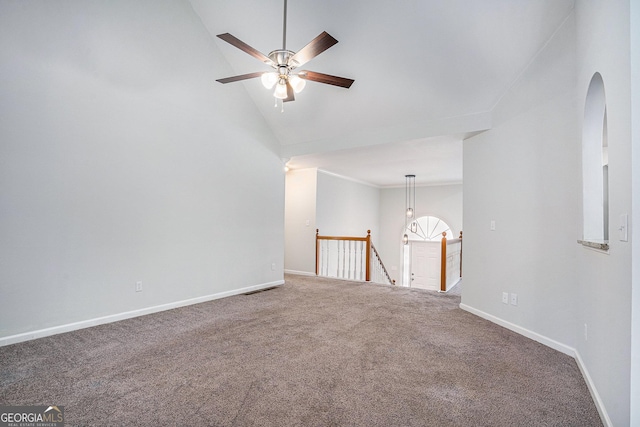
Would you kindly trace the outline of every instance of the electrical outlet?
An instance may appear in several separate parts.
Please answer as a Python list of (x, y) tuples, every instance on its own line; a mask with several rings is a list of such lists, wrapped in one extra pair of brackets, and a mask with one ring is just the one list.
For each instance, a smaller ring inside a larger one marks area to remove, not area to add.
[(502, 301), (504, 304), (508, 304), (509, 302), (509, 294), (507, 292), (503, 292), (502, 295)]
[(142, 281), (137, 281), (135, 287), (135, 292), (142, 292)]
[(272, 263), (271, 266), (271, 270), (274, 271), (275, 271), (276, 267), (276, 263)]
[(518, 299), (517, 294), (513, 293), (511, 293), (510, 296), (510, 301), (511, 305), (516, 306), (518, 305)]
[(490, 223), (490, 229), (491, 231), (495, 231), (496, 229), (496, 224), (495, 220), (491, 220)]

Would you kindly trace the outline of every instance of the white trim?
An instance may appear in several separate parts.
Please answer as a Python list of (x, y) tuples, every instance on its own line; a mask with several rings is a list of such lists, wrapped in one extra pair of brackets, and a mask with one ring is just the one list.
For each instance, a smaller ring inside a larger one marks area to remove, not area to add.
[(613, 423), (609, 417), (604, 404), (598, 392), (578, 351), (575, 349), (575, 359), (589, 390), (599, 414), (602, 421), (605, 427), (613, 427)]
[(286, 274), (290, 274), (308, 276), (316, 276), (316, 274), (312, 272), (301, 271), (286, 269), (284, 269), (284, 273)]
[(267, 288), (277, 286), (284, 284), (284, 279), (272, 282), (260, 284), (204, 296), (135, 310), (101, 317), (57, 326), (13, 335), (0, 338), (0, 347), (40, 338), (90, 327), (145, 315), (186, 306), (205, 302)]
[(364, 181), (353, 178), (335, 173), (322, 169), (318, 168), (317, 171), (326, 175), (332, 176), (338, 178), (356, 183), (364, 185), (378, 189), (380, 189), (381, 188), (377, 185)]
[(476, 315), (515, 332), (549, 347), (574, 358), (585, 381), (601, 419), (605, 427), (614, 427), (609, 417), (604, 404), (596, 388), (580, 355), (577, 350), (552, 339), (529, 330), (482, 311), (461, 303), (460, 306), (461, 309)]
[[(426, 183), (416, 183), (415, 188), (427, 187), (432, 187), (462, 185), (464, 180), (456, 180), (454, 181), (428, 182)], [(381, 189), (392, 189), (405, 188), (406, 185), (394, 184), (392, 185), (385, 185), (378, 187)]]
[[(610, 247), (608, 243), (603, 243), (586, 241), (582, 240), (577, 240), (578, 243), (582, 245), (583, 248), (589, 250), (600, 253), (604, 254), (609, 255), (609, 253)], [(606, 249), (603, 247), (606, 246)]]
[(575, 349), (559, 342), (522, 327), (482, 311), (461, 303), (460, 308), (471, 313), (497, 324), (533, 340), (545, 345), (572, 357), (575, 357)]

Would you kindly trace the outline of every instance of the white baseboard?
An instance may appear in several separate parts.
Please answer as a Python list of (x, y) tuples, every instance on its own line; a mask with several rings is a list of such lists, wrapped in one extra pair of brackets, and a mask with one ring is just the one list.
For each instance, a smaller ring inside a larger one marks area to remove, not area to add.
[(460, 283), (462, 278), (460, 277), (458, 277), (455, 282), (454, 282), (450, 284), (449, 285), (445, 291), (438, 290), (438, 292), (442, 292), (447, 293), (455, 287), (459, 283)]
[(613, 427), (613, 423), (609, 417), (603, 402), (583, 361), (578, 351), (576, 349), (575, 354), (575, 359), (589, 390), (597, 409), (601, 419), (605, 427)]
[(291, 274), (309, 276), (316, 276), (316, 274), (311, 272), (301, 271), (286, 269), (284, 271), (285, 274)]
[(559, 342), (522, 327), (482, 311), (461, 303), (460, 308), (471, 313), (497, 324), (533, 340), (545, 345), (572, 357), (575, 357), (575, 349)]
[(591, 395), (597, 410), (605, 427), (613, 427), (613, 425), (595, 385), (592, 380), (584, 363), (577, 350), (573, 348), (547, 337), (482, 311), (461, 303), (460, 308), (515, 332), (549, 347), (554, 349), (575, 359)]
[(195, 304), (201, 303), (271, 287), (278, 286), (284, 284), (284, 280), (270, 282), (204, 296), (160, 305), (106, 316), (38, 330), (18, 334), (4, 337), (0, 337), (0, 347), (49, 336), (118, 321), (163, 311)]

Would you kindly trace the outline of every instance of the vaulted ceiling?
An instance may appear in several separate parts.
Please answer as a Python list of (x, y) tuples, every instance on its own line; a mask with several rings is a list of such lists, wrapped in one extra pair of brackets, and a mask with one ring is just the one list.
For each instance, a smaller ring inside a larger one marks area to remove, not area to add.
[[(574, 0), (322, 0), (288, 0), (287, 49), (297, 51), (325, 30), (340, 42), (301, 68), (356, 79), (350, 90), (310, 81), (294, 102), (275, 108), (272, 91), (266, 90), (258, 79), (221, 85), (213, 80), (227, 76), (211, 76), (221, 97), (237, 95), (230, 85), (243, 85), (281, 144), (281, 156), (289, 160), (291, 167), (318, 167), (380, 186), (402, 185), (405, 173), (415, 173), (417, 183), (461, 182), (462, 178), (461, 141), (468, 135), (491, 128), (491, 111), (572, 10)], [(268, 66), (214, 36), (228, 32), (265, 54), (282, 47), (283, 0), (239, 0), (229, 1), (189, 0), (229, 64), (230, 75), (271, 70)]]

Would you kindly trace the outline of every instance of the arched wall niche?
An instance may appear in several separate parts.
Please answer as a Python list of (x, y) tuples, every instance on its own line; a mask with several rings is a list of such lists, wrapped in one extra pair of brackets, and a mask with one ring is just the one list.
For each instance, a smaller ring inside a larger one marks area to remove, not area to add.
[(590, 82), (586, 97), (582, 135), (582, 152), (583, 192), (583, 240), (591, 242), (608, 242), (608, 150), (607, 127), (606, 100), (604, 83), (601, 74), (596, 72)]

